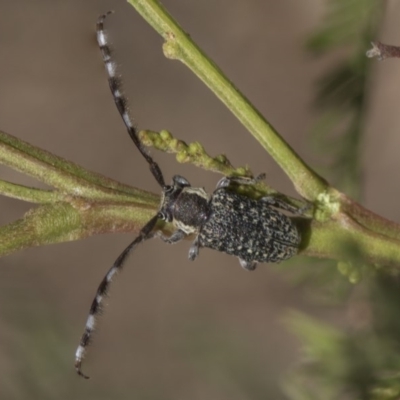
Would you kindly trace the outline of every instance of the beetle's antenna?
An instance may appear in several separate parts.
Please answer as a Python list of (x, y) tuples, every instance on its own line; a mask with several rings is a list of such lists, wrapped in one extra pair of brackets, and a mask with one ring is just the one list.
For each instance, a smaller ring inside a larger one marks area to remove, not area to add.
[[(158, 212), (141, 230), (138, 237), (134, 239), (118, 257), (101, 282), (97, 290), (96, 295), (92, 302), (86, 323), (85, 328), (75, 355), (75, 368), (78, 374), (86, 379), (90, 378), (82, 372), (82, 362), (87, 350), (87, 346), (90, 344), (97, 320), (101, 312), (103, 301), (107, 293), (113, 278), (117, 273), (121, 271), (128, 256), (137, 245), (144, 241), (153, 237), (152, 231), (160, 217)], [(111, 10), (98, 18), (97, 25), (97, 38), (107, 73), (109, 85), (116, 105), (131, 138), (140, 152), (149, 164), (151, 172), (161, 187), (165, 189), (165, 182), (161, 171), (158, 165), (147, 152), (141, 143), (137, 135), (137, 131), (129, 115), (126, 105), (126, 100), (122, 95), (120, 78), (116, 76), (116, 67), (115, 63), (111, 58), (111, 52), (109, 47), (104, 29), (104, 19), (113, 12)]]
[(122, 86), (121, 79), (116, 74), (116, 64), (112, 59), (110, 46), (108, 42), (106, 33), (104, 29), (104, 23), (105, 19), (108, 15), (113, 13), (113, 11), (109, 11), (98, 18), (96, 27), (97, 33), (97, 39), (102, 55), (108, 77), (109, 85), (116, 105), (132, 140), (142, 155), (149, 164), (150, 169), (154, 177), (160, 186), (164, 189), (166, 185), (160, 168), (158, 165), (148, 153), (140, 141), (137, 134), (137, 129), (129, 115), (126, 98), (122, 95)]
[(85, 355), (87, 347), (90, 343), (92, 339), (92, 335), (99, 315), (101, 313), (103, 300), (107, 294), (111, 281), (116, 274), (122, 270), (124, 263), (128, 256), (135, 247), (142, 242), (153, 237), (154, 235), (152, 231), (159, 217), (158, 213), (142, 228), (137, 238), (120, 254), (101, 282), (97, 290), (95, 298), (93, 299), (85, 327), (85, 330), (81, 338), (80, 343), (76, 351), (75, 360), (75, 368), (78, 374), (86, 379), (90, 378), (81, 371), (82, 361)]

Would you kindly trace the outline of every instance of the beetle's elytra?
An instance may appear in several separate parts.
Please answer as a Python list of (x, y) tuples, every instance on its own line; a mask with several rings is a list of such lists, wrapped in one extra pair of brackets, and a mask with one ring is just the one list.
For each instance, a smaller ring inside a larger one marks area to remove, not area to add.
[(296, 226), (288, 216), (271, 207), (272, 205), (293, 212), (298, 210), (281, 201), (271, 197), (267, 197), (257, 200), (235, 193), (231, 187), (233, 183), (252, 184), (257, 180), (242, 178), (223, 178), (219, 183), (215, 191), (209, 196), (202, 188), (193, 188), (186, 179), (180, 176), (175, 176), (171, 185), (164, 189), (159, 214), (160, 218), (174, 224), (177, 229), (169, 238), (158, 234), (166, 243), (175, 243), (192, 233), (197, 235), (189, 251), (189, 259), (194, 260), (197, 256), (201, 247), (206, 247), (238, 257), (241, 265), (248, 270), (255, 270), (257, 262), (278, 262), (288, 259), (297, 253), (300, 240), (300, 235)]

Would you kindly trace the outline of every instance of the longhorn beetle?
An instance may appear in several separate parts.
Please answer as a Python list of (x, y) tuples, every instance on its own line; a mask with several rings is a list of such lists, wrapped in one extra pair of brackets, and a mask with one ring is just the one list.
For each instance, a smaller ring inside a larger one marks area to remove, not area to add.
[[(272, 208), (272, 206), (294, 213), (302, 213), (304, 209), (299, 209), (286, 203), (280, 199), (270, 196), (256, 200), (233, 192), (233, 185), (253, 185), (265, 175), (253, 179), (237, 177), (225, 177), (220, 180), (214, 192), (210, 195), (202, 188), (194, 188), (183, 176), (175, 175), (170, 185), (165, 184), (161, 169), (145, 149), (138, 137), (136, 129), (128, 113), (125, 99), (122, 94), (122, 87), (120, 79), (116, 74), (116, 65), (112, 58), (104, 27), (105, 18), (113, 12), (111, 10), (97, 19), (97, 39), (102, 55), (108, 77), (108, 81), (114, 101), (133, 142), (141, 154), (148, 163), (152, 174), (162, 189), (161, 202), (157, 214), (149, 220), (140, 231), (138, 236), (119, 256), (101, 282), (91, 306), (85, 328), (76, 352), (75, 367), (78, 374), (83, 377), (88, 378), (81, 370), (82, 361), (91, 338), (104, 299), (114, 275), (121, 270), (127, 257), (138, 244), (154, 237), (159, 237), (165, 242), (171, 244), (177, 243), (189, 235), (194, 234), (195, 238), (189, 250), (189, 260), (195, 260), (199, 253), (199, 248), (206, 247), (237, 256), (242, 267), (249, 271), (254, 271), (258, 262), (279, 262), (290, 258), (298, 252), (301, 237), (294, 222), (286, 215)], [(176, 228), (175, 232), (169, 237), (164, 236), (160, 231), (152, 232), (159, 219), (172, 223)]]

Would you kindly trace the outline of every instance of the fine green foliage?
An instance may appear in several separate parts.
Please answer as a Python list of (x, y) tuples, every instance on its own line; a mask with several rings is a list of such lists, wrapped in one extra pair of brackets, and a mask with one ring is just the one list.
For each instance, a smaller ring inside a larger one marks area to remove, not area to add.
[(320, 56), (341, 51), (340, 61), (331, 66), (327, 72), (318, 79), (318, 88), (315, 105), (322, 113), (313, 130), (313, 138), (317, 144), (318, 150), (324, 152), (329, 147), (329, 165), (322, 169), (325, 174), (346, 193), (355, 198), (360, 198), (361, 167), (360, 160), (362, 139), (366, 107), (368, 77), (372, 64), (365, 55), (365, 51), (369, 47), (371, 39), (376, 36), (382, 12), (382, 2), (377, 0), (329, 0), (328, 9), (323, 25), (312, 35), (307, 44), (308, 49), (315, 55)]
[(346, 329), (339, 329), (328, 326), (299, 313), (292, 313), (287, 319), (289, 327), (298, 335), (303, 344), (303, 362), (286, 380), (284, 387), (290, 399), (322, 399), (331, 400), (340, 398), (353, 399), (391, 400), (398, 399), (400, 395), (400, 348), (398, 342), (400, 327), (398, 320), (398, 305), (400, 301), (400, 289), (398, 279), (389, 278), (385, 275), (379, 274), (364, 284), (370, 293), (354, 298), (349, 307), (354, 309), (355, 316)]
[[(303, 314), (292, 312), (286, 319), (288, 326), (301, 340), (303, 352), (303, 360), (286, 379), (283, 386), (288, 397), (293, 400), (319, 399), (330, 400), (342, 398), (349, 399), (394, 400), (400, 398), (400, 359), (398, 311), (400, 302), (398, 278), (374, 271), (358, 260), (338, 262), (337, 269), (352, 283), (359, 283), (356, 292), (344, 281), (336, 279), (337, 293), (346, 293), (347, 297), (337, 298), (336, 306), (341, 305), (342, 314), (351, 314), (344, 328), (335, 328)], [(364, 56), (370, 41), (375, 38), (382, 9), (382, 2), (374, 0), (363, 1), (331, 0), (324, 24), (309, 40), (308, 46), (315, 54), (324, 54), (345, 48), (346, 50), (339, 63), (318, 80), (319, 88), (315, 102), (322, 115), (314, 127), (313, 138), (317, 140), (319, 149), (330, 147), (330, 167), (325, 170), (335, 182), (348, 193), (359, 198), (362, 191), (360, 184), (360, 154), (365, 116), (365, 106), (371, 62)], [(328, 278), (324, 287), (332, 297), (332, 278), (329, 267), (319, 274)], [(301, 277), (309, 285), (312, 278), (312, 268)]]

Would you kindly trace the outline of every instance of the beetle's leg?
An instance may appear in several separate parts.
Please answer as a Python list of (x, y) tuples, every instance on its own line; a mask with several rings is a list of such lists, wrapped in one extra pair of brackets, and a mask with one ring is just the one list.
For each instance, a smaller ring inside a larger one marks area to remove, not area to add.
[(246, 261), (240, 258), (239, 259), (240, 265), (246, 270), (250, 271), (254, 271), (255, 270), (257, 266), (257, 262), (253, 261)]
[(179, 229), (174, 232), (173, 232), (171, 236), (167, 237), (168, 236), (163, 235), (161, 231), (157, 231), (156, 235), (155, 236), (160, 238), (161, 239), (165, 242), (169, 244), (174, 244), (180, 241), (186, 237), (187, 235), (185, 232)]
[(189, 260), (194, 261), (197, 257), (198, 256), (200, 247), (199, 236), (197, 236), (190, 247), (188, 256)]
[(260, 201), (262, 201), (270, 205), (283, 210), (291, 212), (292, 214), (303, 215), (305, 211), (309, 210), (311, 206), (312, 205), (308, 204), (305, 206), (300, 208), (292, 205), (283, 200), (278, 197), (272, 196), (265, 196), (260, 199)]
[(266, 175), (263, 173), (254, 178), (240, 177), (224, 177), (218, 182), (216, 187), (217, 189), (230, 186), (231, 182), (240, 185), (252, 185), (256, 184), (261, 180), (265, 179)]
[[(278, 197), (270, 195), (260, 198), (260, 201), (263, 201), (270, 205), (290, 212), (294, 214), (300, 215), (304, 215), (305, 212), (311, 209), (312, 205), (309, 203), (302, 207), (297, 207), (290, 204)], [(240, 185), (253, 185), (266, 178), (265, 172), (254, 178), (240, 177), (223, 177), (217, 184), (217, 189), (227, 187), (232, 183)]]

